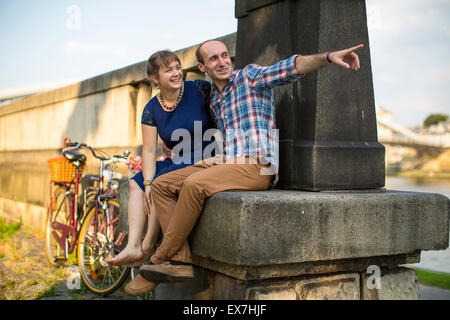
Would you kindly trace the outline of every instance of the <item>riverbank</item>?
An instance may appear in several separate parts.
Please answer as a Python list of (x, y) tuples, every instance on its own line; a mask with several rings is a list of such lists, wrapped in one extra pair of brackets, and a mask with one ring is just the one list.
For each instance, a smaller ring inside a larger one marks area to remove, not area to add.
[(386, 176), (401, 177), (409, 178), (430, 179), (428, 178), (437, 179), (450, 180), (450, 171), (435, 172), (431, 171), (415, 170), (409, 170), (411, 171), (395, 172), (391, 172)]
[[(447, 151), (442, 152), (439, 156), (424, 163), (420, 164), (417, 163), (417, 160), (412, 159), (409, 164), (405, 163), (396, 167), (387, 166), (386, 170), (386, 176), (395, 176), (411, 178), (421, 178), (446, 179), (450, 180), (450, 150), (445, 150)], [(401, 167), (405, 171), (398, 171)], [(404, 162), (408, 162), (405, 159)], [(405, 170), (406, 167), (409, 170)]]
[(0, 219), (0, 300), (102, 300), (106, 299), (111, 300), (122, 299), (120, 300), (137, 299), (126, 294), (123, 287), (106, 298), (93, 294), (81, 284), (80, 289), (68, 290), (67, 281), (72, 274), (73, 270), (78, 270), (78, 266), (69, 264), (59, 267), (53, 267), (48, 261), (45, 252), (45, 240), (43, 236), (35, 233), (17, 223), (6, 223)]

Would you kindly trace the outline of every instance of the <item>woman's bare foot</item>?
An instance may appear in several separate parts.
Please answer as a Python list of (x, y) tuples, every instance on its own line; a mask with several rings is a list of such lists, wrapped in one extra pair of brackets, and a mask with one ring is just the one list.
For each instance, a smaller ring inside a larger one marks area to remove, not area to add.
[(147, 246), (144, 242), (142, 245), (142, 251), (143, 255), (142, 258), (134, 262), (127, 265), (129, 267), (138, 267), (142, 265), (147, 260), (152, 256), (156, 249), (156, 247), (155, 245)]
[(113, 266), (123, 266), (133, 264), (143, 259), (144, 255), (144, 254), (143, 250), (139, 247), (135, 248), (136, 247), (128, 247), (128, 246), (112, 259), (106, 259), (107, 263)]

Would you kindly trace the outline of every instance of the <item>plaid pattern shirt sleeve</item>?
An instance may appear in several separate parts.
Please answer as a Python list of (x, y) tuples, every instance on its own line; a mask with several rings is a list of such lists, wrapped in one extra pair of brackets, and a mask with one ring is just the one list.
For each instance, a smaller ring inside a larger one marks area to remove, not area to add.
[(295, 62), (298, 55), (295, 55), (285, 60), (282, 60), (278, 62), (271, 66), (261, 66), (254, 64), (250, 64), (244, 69), (244, 73), (248, 80), (251, 86), (256, 89), (263, 90), (271, 89), (275, 87), (291, 83), (299, 77), (299, 73), (297, 72)]

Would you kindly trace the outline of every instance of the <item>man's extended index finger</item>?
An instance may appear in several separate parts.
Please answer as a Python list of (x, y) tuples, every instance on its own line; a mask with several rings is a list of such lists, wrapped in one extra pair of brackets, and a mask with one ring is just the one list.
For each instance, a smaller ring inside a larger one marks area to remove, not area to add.
[(365, 46), (362, 44), (360, 44), (356, 46), (349, 49), (347, 50), (351, 52), (352, 52), (360, 49)]

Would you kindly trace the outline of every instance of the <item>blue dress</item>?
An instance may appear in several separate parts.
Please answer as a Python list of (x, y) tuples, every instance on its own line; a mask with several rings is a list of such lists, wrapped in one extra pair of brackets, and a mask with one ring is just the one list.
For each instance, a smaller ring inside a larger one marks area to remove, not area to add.
[[(156, 126), (159, 136), (164, 143), (178, 155), (174, 157), (173, 161), (167, 158), (163, 161), (157, 161), (155, 174), (153, 180), (161, 175), (171, 171), (183, 168), (203, 159), (215, 155), (214, 150), (216, 150), (214, 137), (210, 137), (211, 130), (205, 135), (206, 130), (216, 128), (215, 123), (210, 114), (209, 109), (210, 93), (211, 87), (209, 82), (202, 80), (197, 80), (193, 81), (185, 81), (183, 95), (179, 104), (175, 110), (169, 112), (164, 110), (161, 106), (156, 96), (151, 99), (144, 108), (141, 121), (142, 125)], [(144, 190), (142, 170), (132, 178)]]

